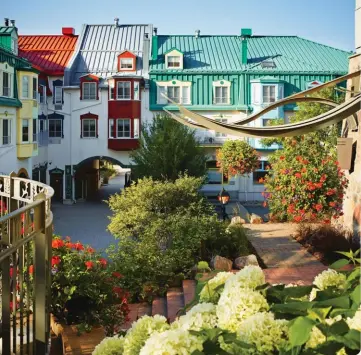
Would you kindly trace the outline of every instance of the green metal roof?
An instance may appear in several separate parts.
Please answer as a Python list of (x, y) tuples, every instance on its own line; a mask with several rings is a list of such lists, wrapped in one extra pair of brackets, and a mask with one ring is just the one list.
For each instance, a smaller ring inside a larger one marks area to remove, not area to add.
[(0, 26), (0, 35), (11, 35), (11, 33), (15, 30), (16, 32), (16, 27), (8, 26)]
[[(348, 58), (351, 53), (324, 45), (296, 36), (253, 36), (247, 39), (248, 45), (247, 65), (241, 63), (241, 36), (201, 35), (197, 38), (193, 35), (158, 35), (156, 41), (158, 48), (158, 59), (151, 61), (150, 69), (152, 73), (163, 72), (201, 73), (206, 72), (238, 72), (243, 71), (270, 74), (277, 73), (329, 73), (341, 75), (348, 71)], [(165, 69), (164, 56), (169, 50), (175, 48), (184, 53), (184, 69)], [(275, 67), (267, 67), (261, 62), (273, 60)]]

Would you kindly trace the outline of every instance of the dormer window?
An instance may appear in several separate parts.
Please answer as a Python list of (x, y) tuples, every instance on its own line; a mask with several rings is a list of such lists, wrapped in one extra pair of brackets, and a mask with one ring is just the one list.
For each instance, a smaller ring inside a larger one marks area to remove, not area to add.
[(136, 69), (136, 55), (133, 53), (129, 51), (124, 51), (118, 55), (118, 66), (117, 64), (118, 71), (135, 71)]
[(183, 69), (183, 53), (180, 51), (176, 49), (171, 49), (170, 51), (166, 52), (165, 57), (166, 68), (169, 69)]
[(81, 100), (98, 100), (99, 98), (98, 91), (99, 81), (99, 77), (98, 77), (94, 75), (87, 74), (89, 75), (82, 76), (80, 79), (81, 96)]

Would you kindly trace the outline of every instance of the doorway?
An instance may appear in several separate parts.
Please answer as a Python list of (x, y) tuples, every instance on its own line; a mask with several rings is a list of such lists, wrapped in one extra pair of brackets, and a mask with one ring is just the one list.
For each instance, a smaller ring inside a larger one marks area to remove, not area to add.
[(64, 171), (56, 168), (57, 169), (49, 170), (50, 176), (50, 185), (54, 190), (53, 200), (58, 202), (62, 202), (63, 200), (63, 179)]

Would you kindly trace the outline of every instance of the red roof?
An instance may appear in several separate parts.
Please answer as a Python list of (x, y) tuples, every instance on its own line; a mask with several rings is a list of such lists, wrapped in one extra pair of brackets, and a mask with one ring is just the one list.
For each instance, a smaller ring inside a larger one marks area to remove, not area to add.
[(64, 75), (64, 70), (74, 51), (78, 36), (72, 35), (73, 36), (65, 35), (23, 35), (19, 37), (19, 55), (29, 60), (35, 68), (49, 75)]

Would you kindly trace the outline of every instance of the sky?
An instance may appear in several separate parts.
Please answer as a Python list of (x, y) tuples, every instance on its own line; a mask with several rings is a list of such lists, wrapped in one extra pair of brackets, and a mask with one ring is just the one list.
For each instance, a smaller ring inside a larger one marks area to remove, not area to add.
[(83, 24), (109, 24), (114, 22), (114, 18), (118, 16), (120, 24), (140, 24), (150, 23), (158, 28), (158, 34), (192, 34), (198, 29), (204, 34), (219, 34), (236, 35), (240, 33), (241, 28), (252, 28), (254, 35), (297, 35), (324, 44), (349, 51), (354, 50), (354, 18), (355, 0), (135, 0), (34, 0), (24, 0), (8, 1), (2, 0), (0, 22), (5, 17), (15, 20), (20, 34), (61, 34), (61, 27), (74, 27), (78, 35)]

